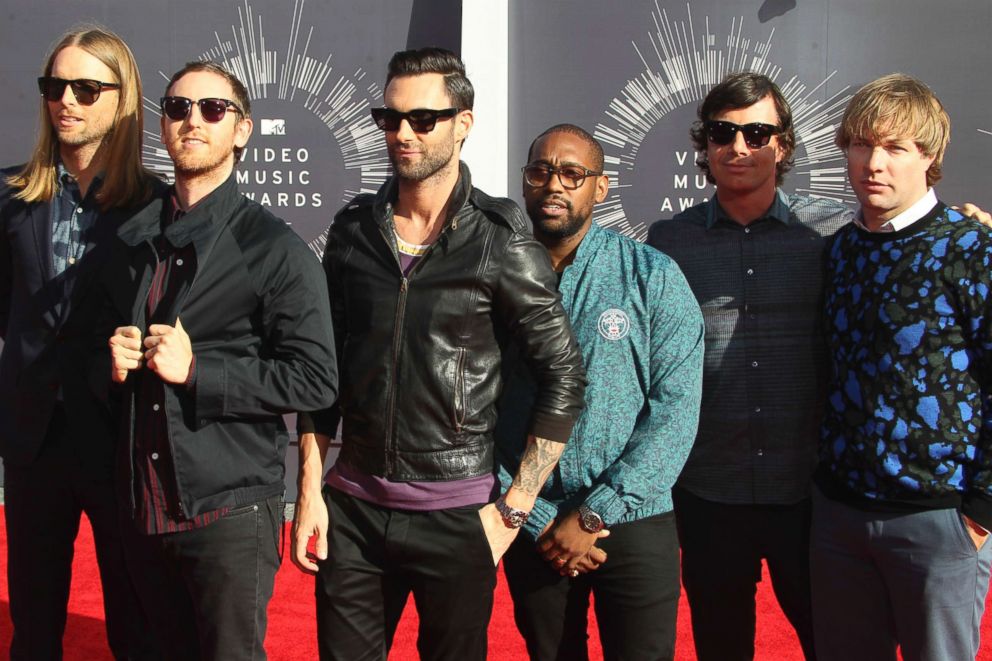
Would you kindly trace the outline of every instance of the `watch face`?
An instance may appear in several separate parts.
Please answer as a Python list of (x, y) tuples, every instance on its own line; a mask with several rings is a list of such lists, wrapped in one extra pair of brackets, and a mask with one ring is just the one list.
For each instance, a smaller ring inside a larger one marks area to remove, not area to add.
[(603, 522), (600, 516), (591, 510), (585, 509), (581, 514), (581, 520), (582, 526), (587, 532), (596, 533), (602, 530), (603, 526)]

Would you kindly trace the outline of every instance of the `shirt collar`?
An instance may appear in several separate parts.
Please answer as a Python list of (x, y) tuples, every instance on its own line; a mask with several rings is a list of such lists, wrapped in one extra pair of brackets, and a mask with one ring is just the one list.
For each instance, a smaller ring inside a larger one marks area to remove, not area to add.
[[(792, 216), (789, 209), (789, 203), (787, 195), (780, 189), (776, 189), (776, 193), (771, 205), (758, 219), (767, 218), (779, 221), (783, 224), (788, 225), (792, 222)], [(712, 228), (718, 220), (722, 220), (733, 223), (737, 223), (728, 216), (718, 202), (718, 193), (709, 200), (706, 209), (706, 229)]]
[[(60, 158), (56, 161), (56, 172), (58, 187), (60, 191), (70, 184), (78, 188), (78, 184), (75, 177), (66, 169)], [(95, 175), (88, 191), (88, 196), (92, 195), (100, 186), (104, 178), (104, 172), (100, 172)]]
[[(902, 230), (924, 217), (937, 205), (938, 200), (932, 186), (922, 198), (905, 210), (879, 227), (874, 233), (890, 233)], [(866, 231), (873, 232), (864, 223), (862, 209), (859, 208), (854, 219), (855, 226)]]

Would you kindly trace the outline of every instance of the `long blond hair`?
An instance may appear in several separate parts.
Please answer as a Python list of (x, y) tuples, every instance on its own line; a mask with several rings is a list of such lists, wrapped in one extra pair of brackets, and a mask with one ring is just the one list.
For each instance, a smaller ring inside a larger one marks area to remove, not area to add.
[[(106, 65), (115, 75), (120, 85), (117, 110), (112, 128), (104, 140), (106, 170), (102, 184), (95, 197), (101, 208), (124, 207), (137, 204), (148, 198), (151, 174), (141, 166), (141, 147), (143, 130), (142, 90), (139, 72), (131, 51), (121, 38), (105, 28), (94, 26), (82, 26), (67, 32), (52, 50), (45, 64), (43, 75), (50, 76), (55, 58), (62, 49), (72, 46), (79, 47)], [(19, 190), (15, 197), (28, 202), (46, 202), (52, 199), (57, 188), (56, 171), (59, 143), (48, 114), (45, 100), (41, 97), (39, 133), (31, 159), (20, 172), (9, 177), (6, 183)]]

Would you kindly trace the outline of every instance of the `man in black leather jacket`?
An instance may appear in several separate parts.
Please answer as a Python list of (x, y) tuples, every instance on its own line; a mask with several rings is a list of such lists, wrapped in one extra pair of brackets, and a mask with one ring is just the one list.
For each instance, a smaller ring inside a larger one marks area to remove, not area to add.
[[(381, 658), (388, 648), (407, 597), (412, 590), (420, 616), (419, 651), (424, 659), (484, 659), (496, 565), (528, 514), (543, 483), (555, 465), (582, 405), (585, 379), (580, 357), (559, 297), (546, 251), (534, 240), (518, 207), (508, 200), (492, 198), (472, 187), (468, 168), (459, 162), (460, 147), (472, 127), (473, 90), (456, 55), (440, 49), (398, 52), (390, 62), (384, 99), (387, 106), (371, 112), (385, 136), (395, 174), (376, 195), (358, 196), (337, 215), (330, 229), (324, 258), (341, 374), (341, 401), (332, 408), (301, 416), (300, 484), (293, 538), (293, 559), (303, 569), (317, 572), (318, 635), (321, 659)], [(533, 369), (539, 389), (531, 415), (529, 444), (513, 485), (495, 501), (493, 434), (503, 352), (514, 345)], [(321, 494), (323, 460), (339, 421), (343, 421), (341, 452)], [(306, 544), (316, 536), (316, 552), (308, 556)]]

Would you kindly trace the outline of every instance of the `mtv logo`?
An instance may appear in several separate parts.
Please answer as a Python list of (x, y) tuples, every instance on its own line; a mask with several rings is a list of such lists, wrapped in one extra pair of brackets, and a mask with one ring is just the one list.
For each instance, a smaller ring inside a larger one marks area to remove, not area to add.
[(286, 119), (261, 119), (261, 135), (286, 135)]

